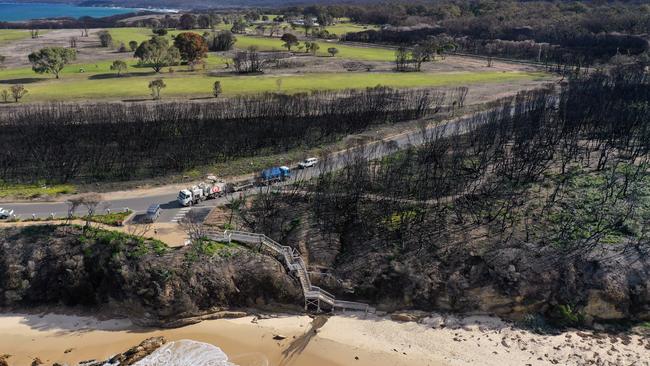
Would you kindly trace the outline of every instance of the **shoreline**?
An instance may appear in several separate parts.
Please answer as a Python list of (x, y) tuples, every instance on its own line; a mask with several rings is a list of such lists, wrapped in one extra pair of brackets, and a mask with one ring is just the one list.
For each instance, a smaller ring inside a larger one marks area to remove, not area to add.
[(474, 364), (501, 366), (541, 365), (634, 364), (641, 366), (650, 365), (650, 340), (647, 335), (628, 333), (617, 334), (571, 329), (559, 334), (537, 334), (492, 316), (473, 316), (459, 317), (452, 315), (426, 314), (418, 321), (394, 321), (385, 316), (350, 314), (312, 317), (304, 315), (275, 314), (228, 319), (207, 320), (180, 328), (168, 329), (140, 327), (125, 319), (99, 319), (88, 316), (52, 314), (0, 313), (0, 354), (10, 354), (8, 365), (28, 365), (37, 357), (48, 365), (57, 362), (71, 365), (92, 359), (105, 360), (138, 344), (148, 337), (163, 336), (169, 341), (187, 339), (211, 344), (222, 349), (234, 363), (240, 366), (259, 366), (264, 359), (271, 365), (291, 366), (295, 365), (330, 366), (358, 365), (363, 366), (456, 366)]
[[(48, 365), (56, 362), (72, 365), (89, 360), (105, 360), (138, 344), (148, 337), (163, 336), (169, 341), (188, 339), (211, 344), (220, 348), (239, 366), (257, 366), (260, 359), (266, 359), (270, 365), (282, 365), (345, 366), (354, 361), (356, 365), (364, 366), (381, 365), (416, 365), (402, 362), (399, 357), (384, 354), (375, 350), (356, 349), (329, 339), (312, 339), (306, 343), (291, 347), (293, 341), (310, 332), (311, 317), (301, 315), (279, 315), (263, 319), (250, 316), (234, 319), (207, 320), (180, 328), (170, 329), (140, 327), (125, 319), (100, 320), (87, 316), (48, 314), (0, 313), (0, 354), (12, 355), (7, 359), (8, 365), (29, 365), (37, 357)], [(280, 334), (284, 339), (273, 339)]]

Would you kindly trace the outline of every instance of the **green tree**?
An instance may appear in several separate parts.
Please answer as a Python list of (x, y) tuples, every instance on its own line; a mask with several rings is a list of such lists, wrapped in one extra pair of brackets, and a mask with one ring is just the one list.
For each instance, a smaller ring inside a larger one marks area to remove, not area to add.
[(309, 30), (310, 30), (314, 27), (314, 23), (311, 16), (306, 16), (304, 19), (303, 26), (305, 33), (305, 37), (309, 36), (308, 35)]
[(34, 71), (38, 73), (53, 73), (58, 80), (61, 71), (65, 66), (67, 64), (76, 59), (76, 51), (73, 49), (68, 49), (61, 47), (48, 47), (32, 53), (28, 57)]
[(309, 47), (308, 51), (315, 55), (320, 48), (320, 46), (315, 42), (311, 42), (309, 46)]
[(208, 14), (202, 14), (198, 17), (197, 21), (199, 28), (205, 28), (203, 29), (211, 28), (213, 28), (212, 27), (214, 23), (212, 17)]
[(150, 81), (148, 86), (151, 92), (151, 94), (154, 100), (159, 100), (160, 98), (160, 94), (162, 89), (166, 88), (166, 85), (162, 79), (156, 79)]
[(103, 30), (98, 32), (98, 36), (102, 47), (108, 47), (112, 45), (112, 38), (111, 34), (107, 31)]
[(0, 97), (4, 103), (8, 103), (9, 101), (10, 96), (10, 92), (8, 90), (4, 89), (0, 92)]
[(110, 70), (115, 71), (117, 72), (118, 78), (121, 74), (121, 73), (126, 71), (128, 67), (126, 63), (127, 62), (125, 62), (121, 60), (115, 60), (110, 67)]
[(235, 43), (236, 39), (233, 34), (229, 31), (222, 31), (213, 34), (211, 39), (209, 34), (207, 37), (209, 44), (209, 49), (212, 51), (226, 51), (231, 50)]
[(238, 34), (242, 34), (246, 32), (247, 24), (243, 19), (239, 19), (234, 22), (232, 27), (231, 28), (231, 32), (234, 33)]
[(168, 31), (164, 28), (155, 28), (151, 30), (153, 31), (152, 32), (157, 35), (162, 37), (163, 36), (167, 35)]
[(221, 82), (219, 81), (215, 81), (213, 85), (213, 96), (216, 98), (220, 96), (222, 92)]
[(188, 30), (195, 28), (195, 27), (197, 23), (197, 19), (194, 15), (185, 13), (181, 16), (179, 20), (179, 26), (181, 29)]
[(137, 49), (138, 45), (137, 41), (132, 40), (132, 41), (129, 42), (129, 47), (132, 52), (133, 52)]
[(28, 92), (22, 84), (16, 84), (18, 85), (13, 85), (10, 87), (10, 91), (12, 96), (16, 103), (25, 96)]
[(334, 57), (337, 53), (338, 55), (339, 51), (338, 49), (334, 47), (329, 47), (331, 48), (328, 48), (327, 52), (329, 53), (331, 57)]
[(198, 34), (191, 32), (185, 32), (177, 35), (174, 40), (174, 46), (178, 49), (183, 60), (189, 63), (195, 62), (207, 56), (208, 48), (207, 44), (204, 38)]
[(4, 67), (4, 63), (6, 59), (5, 56), (1, 55), (0, 56), (0, 69), (3, 69)]
[(286, 33), (282, 35), (281, 40), (284, 42), (283, 47), (287, 48), (288, 51), (291, 51), (291, 47), (296, 46), (299, 44), (298, 39), (296, 36), (290, 33)]
[(154, 36), (152, 39), (142, 42), (135, 52), (135, 57), (139, 58), (141, 64), (147, 65), (152, 68), (155, 72), (160, 72), (164, 67), (168, 66), (177, 65), (180, 59), (180, 52), (176, 47), (170, 46), (168, 40), (162, 37)]

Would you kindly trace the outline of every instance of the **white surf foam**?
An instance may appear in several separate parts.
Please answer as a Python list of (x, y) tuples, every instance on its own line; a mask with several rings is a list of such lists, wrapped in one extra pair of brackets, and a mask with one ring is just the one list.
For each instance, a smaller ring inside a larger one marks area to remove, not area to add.
[(181, 340), (170, 342), (161, 347), (145, 358), (134, 364), (136, 366), (237, 366), (229, 361), (228, 357), (220, 348), (210, 344), (191, 340)]

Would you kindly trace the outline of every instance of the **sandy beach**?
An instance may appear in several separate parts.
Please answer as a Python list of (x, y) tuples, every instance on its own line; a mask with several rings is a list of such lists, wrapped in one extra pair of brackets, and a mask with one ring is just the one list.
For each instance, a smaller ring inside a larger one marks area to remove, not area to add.
[[(6, 314), (0, 314), (0, 354), (10, 354), (9, 365), (29, 365), (37, 357), (47, 364), (56, 362), (72, 365), (84, 360), (105, 359), (138, 344), (148, 337), (163, 335), (170, 341), (186, 339), (209, 343), (220, 347), (233, 362), (241, 366), (259, 366), (261, 360), (268, 359), (268, 364), (285, 366), (298, 365), (345, 365), (378, 366), (387, 365), (450, 366), (474, 364), (499, 366), (530, 365), (650, 365), (650, 338), (636, 334), (612, 334), (573, 330), (556, 335), (537, 334), (514, 326), (497, 318), (485, 316), (474, 316), (462, 318), (432, 314), (416, 322), (396, 322), (387, 317), (342, 315), (313, 319), (307, 316), (289, 315), (277, 315), (261, 318), (251, 316), (235, 319), (208, 320), (197, 324), (175, 329), (148, 329), (135, 326), (128, 320), (100, 320), (90, 317), (50, 314)], [(317, 330), (311, 329), (318, 321)], [(273, 338), (282, 335), (282, 341)]]

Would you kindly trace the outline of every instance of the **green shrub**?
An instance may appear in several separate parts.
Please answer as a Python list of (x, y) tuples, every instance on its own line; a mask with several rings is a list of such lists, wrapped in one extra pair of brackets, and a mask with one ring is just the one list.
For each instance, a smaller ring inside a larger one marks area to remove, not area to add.
[(556, 309), (559, 317), (558, 319), (561, 325), (566, 326), (576, 326), (584, 324), (584, 315), (576, 311), (575, 308), (567, 304), (562, 305), (558, 305)]

